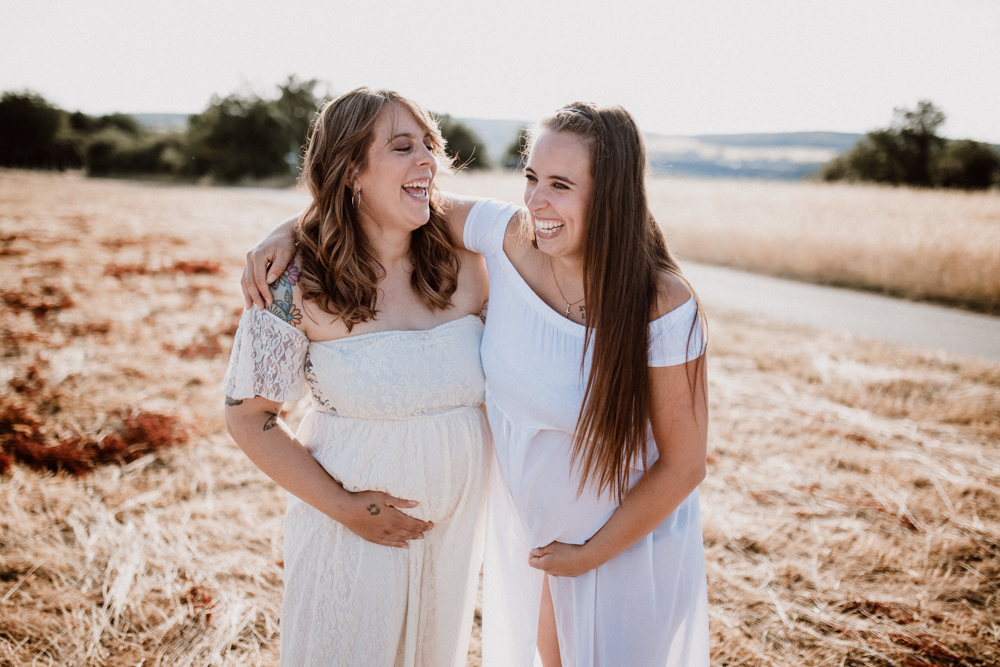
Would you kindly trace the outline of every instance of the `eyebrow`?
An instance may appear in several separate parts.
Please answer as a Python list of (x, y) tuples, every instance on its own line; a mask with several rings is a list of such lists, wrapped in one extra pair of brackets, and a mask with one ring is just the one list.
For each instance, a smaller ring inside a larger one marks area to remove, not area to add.
[[(387, 139), (386, 143), (390, 143), (396, 139), (403, 137), (410, 139), (412, 139), (416, 136), (412, 133), (399, 133)], [(424, 134), (424, 138), (431, 136), (431, 132), (427, 132)]]
[[(576, 183), (571, 179), (565, 176), (553, 175), (548, 178), (555, 180), (563, 181), (571, 185), (576, 185)], [(537, 176), (536, 172), (530, 167), (525, 167), (525, 173), (529, 172), (533, 175)]]

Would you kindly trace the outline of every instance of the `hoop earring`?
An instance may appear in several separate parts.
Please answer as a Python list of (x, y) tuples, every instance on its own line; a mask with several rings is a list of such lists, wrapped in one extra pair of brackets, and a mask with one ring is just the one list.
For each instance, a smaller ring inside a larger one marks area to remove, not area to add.
[(352, 192), (352, 204), (356, 209), (360, 207), (361, 201), (361, 191), (359, 188), (356, 192)]

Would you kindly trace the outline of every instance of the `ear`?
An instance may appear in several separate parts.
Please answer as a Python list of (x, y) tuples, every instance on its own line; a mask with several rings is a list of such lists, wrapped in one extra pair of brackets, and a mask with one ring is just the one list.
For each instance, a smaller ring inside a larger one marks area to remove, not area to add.
[(358, 177), (360, 174), (360, 169), (355, 165), (351, 165), (348, 170), (350, 175), (348, 180), (350, 188), (353, 192), (358, 192), (361, 188), (360, 181), (359, 183)]

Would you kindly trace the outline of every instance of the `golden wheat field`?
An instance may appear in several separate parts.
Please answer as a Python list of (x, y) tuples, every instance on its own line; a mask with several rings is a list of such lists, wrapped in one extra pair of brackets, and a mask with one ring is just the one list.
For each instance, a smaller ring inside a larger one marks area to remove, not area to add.
[[(667, 233), (669, 246), (680, 258), (819, 283), (873, 290), (916, 300), (928, 300), (1000, 315), (1000, 190), (973, 192), (895, 188), (869, 185), (740, 180), (653, 179), (649, 180), (650, 207)], [(523, 201), (523, 179), (512, 173), (496, 173), (472, 174), (458, 178), (454, 188), (468, 194), (494, 193), (497, 198)]]
[[(295, 210), (230, 189), (89, 179), (73, 174), (0, 171), (0, 342), (0, 442), (9, 464), (0, 476), (0, 665), (177, 666), (278, 664), (284, 494), (246, 459), (225, 432), (219, 386), (242, 304), (237, 280), (246, 250), (265, 230)], [(969, 666), (1000, 665), (1000, 365), (934, 351), (914, 350), (712, 309), (709, 303), (711, 425), (709, 471), (701, 496), (708, 574), (713, 665)], [(879, 200), (869, 189), (779, 185), (765, 193), (785, 193), (802, 211), (859, 227)], [(739, 209), (740, 196), (727, 184), (675, 182), (653, 185), (659, 208), (706, 220)], [(517, 200), (512, 180), (457, 176), (447, 187)], [(949, 246), (957, 262), (975, 264), (1000, 248), (983, 232)], [(56, 455), (109, 450), (108, 464), (52, 473)], [(306, 406), (300, 402), (284, 417), (293, 427)], [(909, 242), (885, 236), (886, 255)], [(480, 664), (475, 630), (468, 665)], [(788, 238), (807, 238), (808, 226), (794, 227)], [(883, 191), (889, 202), (906, 192)]]

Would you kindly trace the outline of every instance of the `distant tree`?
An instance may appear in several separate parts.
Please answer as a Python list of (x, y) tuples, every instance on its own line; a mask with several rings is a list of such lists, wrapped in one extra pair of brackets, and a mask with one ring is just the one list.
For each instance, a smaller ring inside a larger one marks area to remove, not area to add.
[(83, 134), (92, 133), (98, 129), (96, 119), (80, 111), (77, 111), (69, 114), (68, 119), (68, 123), (70, 130)]
[(301, 82), (290, 76), (284, 84), (279, 86), (279, 98), (270, 100), (253, 95), (232, 94), (224, 98), (214, 97), (206, 110), (189, 118), (187, 141), (188, 157), (184, 172), (197, 176), (209, 175), (221, 181), (234, 182), (248, 178), (259, 179), (277, 176), (289, 176), (295, 173), (299, 154), (318, 106), (314, 92), (316, 80)]
[(895, 185), (906, 185), (929, 187), (937, 184), (937, 163), (947, 142), (944, 138), (937, 135), (937, 130), (946, 120), (945, 114), (928, 100), (921, 100), (915, 109), (896, 109), (893, 121), (889, 127), (870, 132), (846, 153), (825, 165), (821, 171), (821, 177), (826, 181), (845, 180), (870, 181)]
[(124, 133), (135, 136), (139, 136), (145, 133), (144, 129), (137, 119), (131, 115), (119, 113), (113, 113), (113, 114), (97, 117), (93, 119), (95, 130), (116, 129)]
[(5, 92), (0, 99), (0, 166), (23, 168), (64, 168), (78, 166), (78, 157), (71, 144), (64, 140), (61, 135), (67, 124), (65, 112), (53, 106), (41, 96), (29, 91), (19, 93)]
[(503, 158), (503, 166), (508, 169), (519, 169), (526, 157), (529, 126), (525, 126), (520, 129), (517, 137), (509, 144), (505, 150)]
[(453, 159), (456, 166), (471, 169), (484, 169), (492, 167), (484, 141), (469, 127), (447, 114), (434, 114), (446, 143), (446, 152)]
[(263, 178), (288, 174), (290, 170), (286, 158), (289, 151), (286, 129), (273, 104), (254, 95), (246, 96), (233, 94), (223, 98), (214, 96), (205, 112), (189, 117), (187, 137), (190, 157), (186, 170), (194, 176), (209, 175), (224, 182), (235, 182), (245, 178)]
[(1000, 154), (991, 145), (970, 140), (955, 140), (946, 144), (936, 164), (935, 181), (945, 187), (968, 189), (985, 189), (1000, 181)]
[(314, 79), (299, 82), (295, 76), (289, 76), (286, 82), (278, 86), (280, 93), (279, 97), (274, 103), (279, 117), (285, 128), (289, 143), (289, 151), (298, 159), (307, 140), (308, 132), (321, 102), (314, 93), (318, 82)]
[(184, 136), (180, 133), (135, 136), (115, 128), (95, 133), (85, 144), (84, 161), (88, 175), (92, 176), (129, 175), (171, 175), (179, 173), (183, 166)]

